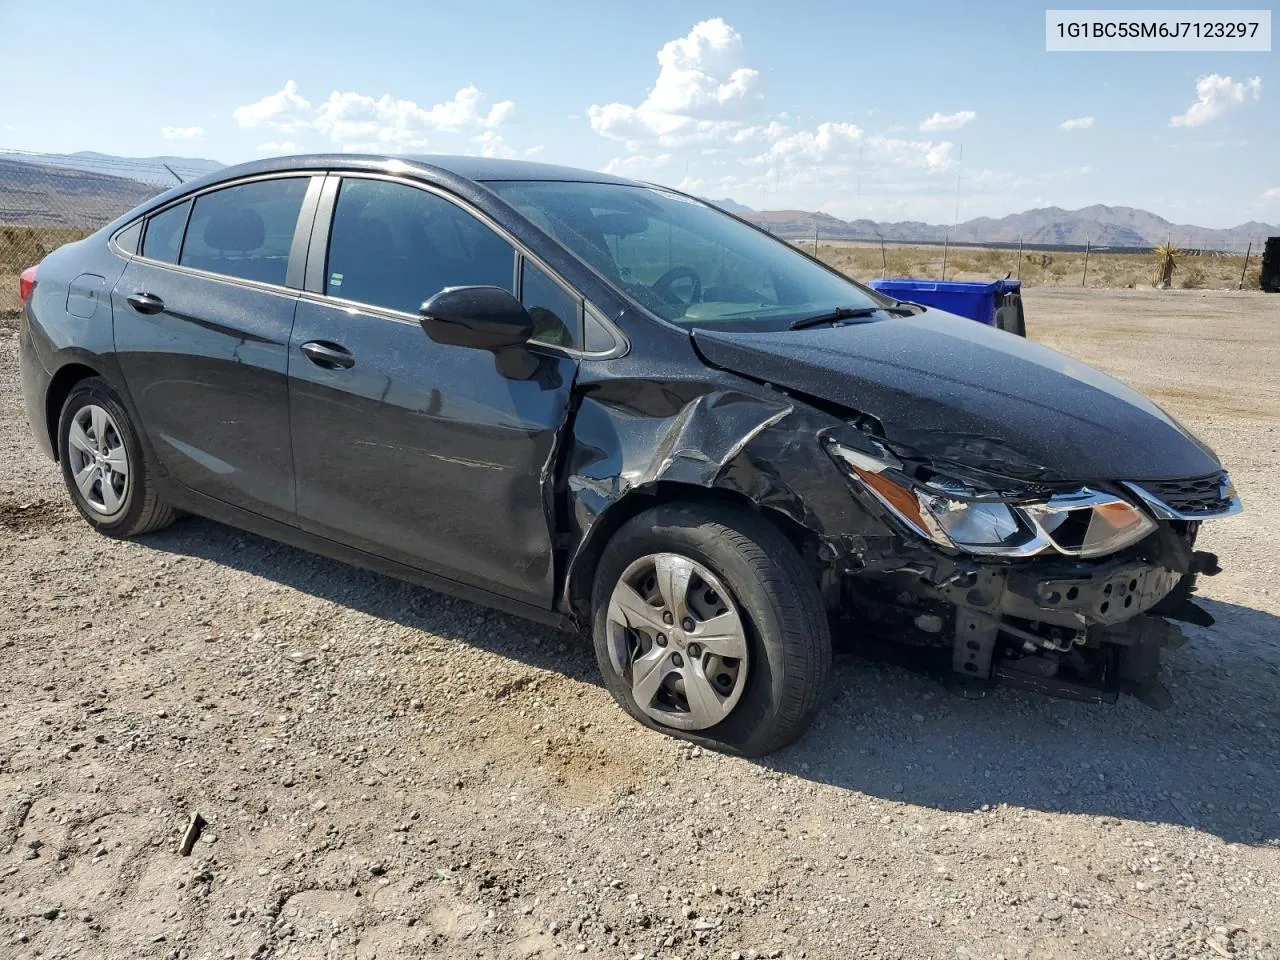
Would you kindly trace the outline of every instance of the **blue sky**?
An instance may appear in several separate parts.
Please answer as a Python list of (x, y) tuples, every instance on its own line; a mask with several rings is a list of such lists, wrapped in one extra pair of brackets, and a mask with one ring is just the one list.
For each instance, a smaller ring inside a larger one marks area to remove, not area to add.
[(45, 0), (5, 5), (5, 71), (18, 94), (0, 99), (0, 148), (63, 152), (88, 149), (129, 156), (168, 154), (234, 162), (272, 153), (354, 149), (511, 155), (617, 171), (764, 208), (822, 209), (845, 218), (951, 220), (959, 181), (960, 217), (995, 216), (1043, 205), (1123, 204), (1144, 207), (1178, 222), (1224, 227), (1252, 219), (1280, 223), (1280, 85), (1274, 53), (1045, 53), (1044, 7), (1025, 3), (894, 2), (582, 2), (384, 3), (377, 0), (190, 4), (128, 0), (96, 5)]

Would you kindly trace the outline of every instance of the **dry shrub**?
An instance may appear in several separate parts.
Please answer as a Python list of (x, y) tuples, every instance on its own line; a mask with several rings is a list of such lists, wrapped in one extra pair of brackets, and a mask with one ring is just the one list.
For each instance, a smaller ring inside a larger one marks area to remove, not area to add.
[(1198, 265), (1191, 265), (1182, 271), (1181, 287), (1185, 289), (1200, 289), (1204, 287), (1206, 279), (1205, 271)]

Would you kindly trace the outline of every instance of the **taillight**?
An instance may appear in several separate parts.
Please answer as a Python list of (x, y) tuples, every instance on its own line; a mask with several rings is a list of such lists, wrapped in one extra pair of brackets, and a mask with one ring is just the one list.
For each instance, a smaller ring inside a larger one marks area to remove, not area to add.
[(20, 274), (19, 283), (19, 290), (20, 300), (25, 303), (30, 297), (36, 285), (36, 279), (37, 267), (33, 266), (25, 270)]

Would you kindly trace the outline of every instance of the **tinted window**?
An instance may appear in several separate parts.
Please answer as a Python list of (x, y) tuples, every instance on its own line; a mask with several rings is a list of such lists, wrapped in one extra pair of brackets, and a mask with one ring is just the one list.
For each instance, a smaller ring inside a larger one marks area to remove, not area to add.
[(142, 221), (138, 221), (116, 234), (114, 239), (116, 244), (121, 250), (130, 254), (136, 254), (139, 238), (141, 234)]
[(424, 302), (447, 286), (494, 285), (513, 292), (515, 250), (493, 231), (458, 206), (434, 194), (405, 185), (379, 180), (347, 179), (341, 185), (333, 217), (324, 290), (328, 295), (415, 314)]
[(281, 285), (285, 282), (290, 251), (299, 213), (308, 183), (307, 177), (257, 181), (205, 194), (196, 198), (180, 259), (182, 265), (239, 278)]
[(534, 334), (532, 340), (556, 346), (579, 348), (582, 341), (579, 317), (579, 299), (567, 292), (534, 263), (524, 259), (522, 269), (521, 300), (534, 321)]
[(836, 307), (874, 307), (880, 304), (869, 291), (809, 260), (795, 249), (696, 200), (656, 188), (616, 184), (547, 181), (497, 181), (486, 184), (647, 309), (668, 320), (684, 324), (753, 329), (784, 329), (794, 320), (824, 313)]
[(184, 227), (192, 204), (188, 201), (170, 208), (154, 216), (149, 219), (143, 244), (143, 256), (169, 263), (176, 263), (181, 245)]

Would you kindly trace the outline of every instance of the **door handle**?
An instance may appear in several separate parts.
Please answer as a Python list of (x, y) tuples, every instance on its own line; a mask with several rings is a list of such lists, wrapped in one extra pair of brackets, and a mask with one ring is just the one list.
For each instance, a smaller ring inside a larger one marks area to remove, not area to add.
[(145, 315), (153, 315), (164, 311), (164, 303), (162, 299), (149, 293), (138, 292), (126, 297), (127, 302), (134, 310)]
[(331, 343), (318, 341), (311, 341), (301, 345), (300, 349), (315, 365), (328, 369), (349, 368), (355, 364), (355, 357), (347, 350), (339, 345)]

